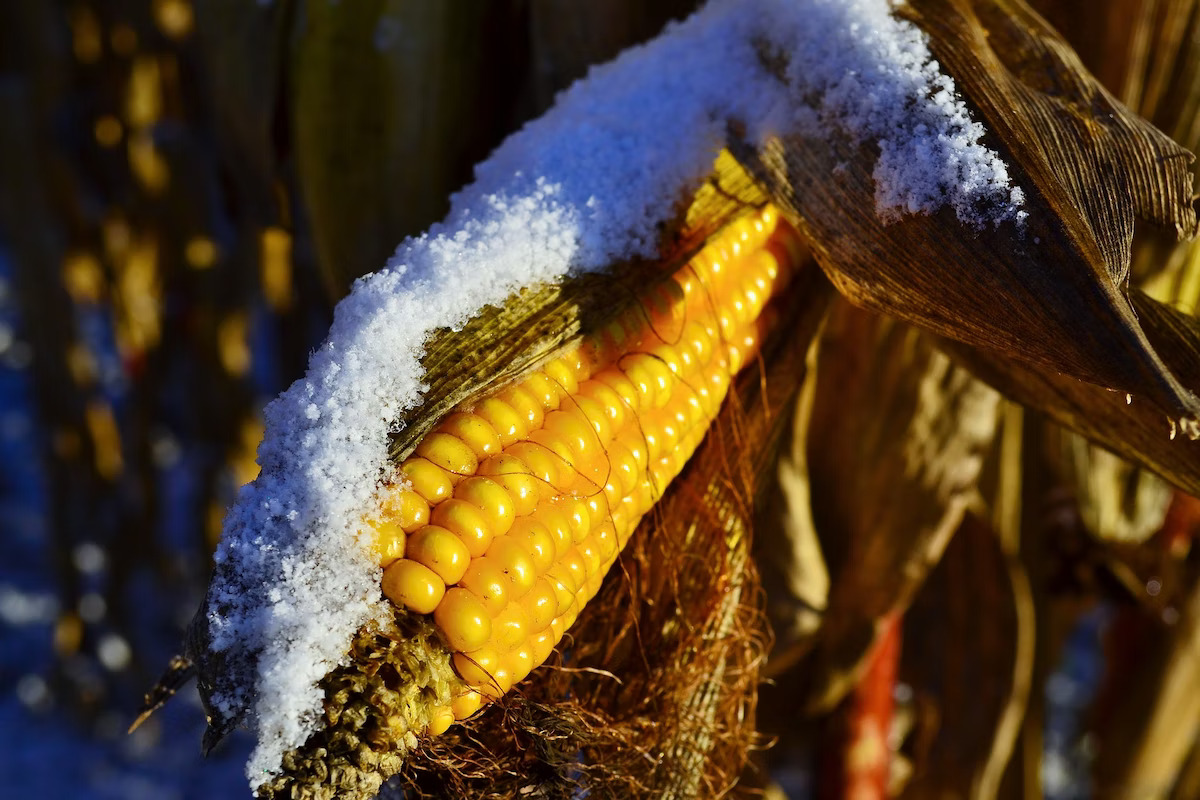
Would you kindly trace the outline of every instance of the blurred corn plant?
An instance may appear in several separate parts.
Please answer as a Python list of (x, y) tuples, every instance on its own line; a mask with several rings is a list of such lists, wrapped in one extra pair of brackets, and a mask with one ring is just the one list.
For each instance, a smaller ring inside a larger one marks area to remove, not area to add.
[[(732, 155), (665, 245), (665, 261), (685, 255), (741, 210), (774, 200), (807, 237), (813, 253), (787, 311), (797, 322), (741, 381), (692, 466), (644, 526), (574, 630), (571, 665), (536, 672), (523, 692), (419, 750), (403, 768), (407, 787), (428, 793), (553, 794), (581, 784), (601, 795), (714, 796), (734, 786), (799, 797), (1200, 797), (1200, 577), (1192, 544), (1200, 519), (1200, 451), (1193, 439), (1200, 371), (1200, 259), (1195, 244), (1188, 151), (1200, 147), (1200, 8), (1191, 0), (1047, 1), (986, 0), (921, 0), (900, 7), (930, 35), (931, 49), (992, 133), (989, 140), (1033, 191), (1029, 235), (1020, 247), (994, 230), (950, 240), (958, 225), (939, 214), (885, 226), (875, 217), (869, 149), (784, 137), (757, 151), (729, 132)], [(584, 70), (689, 10), (690, 2), (358, 3), (121, 2), (12, 3), (0, 10), (3, 198), (0, 233), (20, 307), (48, 508), (44, 543), (59, 589), (54, 690), (86, 712), (129, 699), (103, 671), (149, 677), (133, 586), (148, 575), (172, 611), (192, 610), (225, 503), (252, 476), (260, 404), (297, 375), (352, 279), (381, 265), (397, 241), (436, 220), (474, 162)], [(461, 352), (450, 333), (431, 348), (431, 384), (451, 384), (436, 355)], [(417, 432), (480, 386), (457, 387), (412, 426)], [(614, 281), (652, 266), (623, 265)]]

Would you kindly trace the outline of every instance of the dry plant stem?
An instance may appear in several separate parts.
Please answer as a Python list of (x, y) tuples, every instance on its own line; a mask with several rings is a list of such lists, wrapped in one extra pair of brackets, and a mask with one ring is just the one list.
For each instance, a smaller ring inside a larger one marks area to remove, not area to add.
[(983, 520), (968, 512), (935, 569), (928, 576), (906, 613), (900, 679), (912, 688), (914, 705), (919, 711), (912, 741), (913, 773), (905, 790), (904, 797), (996, 797), (983, 792), (993, 770), (1002, 773), (1013, 745), (1003, 726), (1013, 713), (1014, 697), (1019, 697), (1015, 679), (1029, 668), (1020, 662), (1021, 622), (1009, 570), (997, 536)]
[(1015, 622), (1010, 693), (998, 720), (990, 753), (976, 774), (973, 786), (973, 796), (981, 800), (992, 800), (1000, 795), (1004, 774), (1011, 764), (1033, 688), (1037, 623), (1032, 585), (1021, 561), (1022, 491), (1023, 466), (1022, 461), (1025, 410), (1005, 401), (1001, 411), (1001, 426), (996, 449), (997, 463), (996, 488), (991, 502), (992, 514), (991, 526), (999, 543), (1010, 584)]
[[(1122, 684), (1116, 708), (1100, 732), (1101, 742), (1096, 765), (1095, 782), (1100, 798), (1132, 796), (1151, 798), (1168, 798), (1177, 782), (1187, 781), (1187, 759), (1200, 731), (1200, 581), (1192, 564), (1178, 607), (1178, 619), (1173, 626), (1161, 627), (1157, 619), (1149, 619), (1149, 644), (1139, 650), (1139, 657), (1131, 664), (1132, 670)], [(1162, 546), (1186, 551), (1196, 530), (1198, 504), (1194, 501), (1175, 504), (1161, 539)], [(1140, 627), (1145, 628), (1147, 620), (1142, 617)]]

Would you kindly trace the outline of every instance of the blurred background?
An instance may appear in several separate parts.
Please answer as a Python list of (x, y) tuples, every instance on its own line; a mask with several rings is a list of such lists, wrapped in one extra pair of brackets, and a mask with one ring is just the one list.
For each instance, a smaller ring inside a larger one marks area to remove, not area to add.
[[(97, 798), (200, 798), (249, 796), (242, 770), (250, 743), (237, 736), (204, 761), (198, 751), (204, 716), (191, 688), (130, 736), (125, 735), (143, 694), (181, 645), (183, 629), (200, 602), (224, 510), (239, 485), (253, 479), (262, 405), (303, 373), (308, 353), (324, 338), (333, 306), (357, 276), (380, 268), (398, 243), (443, 216), (450, 194), (470, 179), (472, 166), (587, 68), (652, 35), (697, 4), (688, 0), (460, 0), (8, 0), (0, 6), (0, 544), (0, 784), (10, 796)], [(1172, 600), (1195, 590), (1184, 564), (1198, 517), (1195, 501), (1152, 485), (1155, 509), (1113, 553), (1081, 519), (1070, 483), (1050, 478), (1040, 512), (1052, 534), (1030, 579), (1045, 617), (1021, 758), (1032, 759), (1034, 780), (1008, 780), (1004, 796), (1063, 798), (1093, 796), (1094, 727), (1120, 717), (1133, 751), (1160, 736), (1195, 737), (1195, 724), (1164, 730), (1121, 709), (1121, 686), (1137, 686), (1151, 706), (1169, 677), (1200, 696), (1200, 672)], [(1195, 2), (1045, 2), (1036, 4), (1061, 28), (1109, 88), (1190, 148), (1198, 142)], [(933, 745), (911, 734), (939, 728), (910, 686), (894, 677), (888, 688), (908, 726), (894, 738), (918, 767)], [(955, 565), (955, 549), (909, 616), (925, 619), (978, 587)], [(1200, 757), (1190, 745), (1169, 776), (1174, 798), (1200, 797)], [(782, 749), (775, 765), (781, 783), (807, 791), (810, 757)], [(1149, 674), (1125, 653), (1176, 652), (1176, 661)], [(1178, 250), (1151, 240), (1138, 252), (1147, 258), (1181, 258)], [(952, 632), (936, 640), (913, 635), (910, 652), (953, 644)], [(970, 709), (969, 684), (955, 702)]]

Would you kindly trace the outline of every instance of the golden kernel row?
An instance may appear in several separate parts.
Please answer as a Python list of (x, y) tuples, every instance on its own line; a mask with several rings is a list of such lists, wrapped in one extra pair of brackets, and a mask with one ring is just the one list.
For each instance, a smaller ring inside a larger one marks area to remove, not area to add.
[[(452, 652), (457, 672), (469, 686), (444, 713), (463, 720), (546, 660), (582, 608), (594, 595), (638, 523), (685, 464), (717, 412), (736, 370), (754, 358), (759, 337), (756, 321), (781, 277), (783, 246), (765, 247), (775, 220), (769, 211), (733, 226), (728, 234), (589, 340), (510, 386), (441, 421), (400, 468), (410, 487), (390, 494), (373, 545), (384, 570), (383, 592), (401, 607), (432, 616)], [(430, 729), (443, 728), (440, 715)]]

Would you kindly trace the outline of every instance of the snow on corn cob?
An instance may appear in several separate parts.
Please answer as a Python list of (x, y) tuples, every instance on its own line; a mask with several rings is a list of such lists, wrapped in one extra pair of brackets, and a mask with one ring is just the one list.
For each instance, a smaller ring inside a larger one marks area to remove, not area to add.
[(770, 206), (730, 225), (686, 265), (602, 329), (517, 381), (444, 418), (400, 466), (403, 482), (386, 489), (371, 545), (383, 568), (382, 591), (397, 606), (418, 615), (431, 615), (460, 681), (450, 706), (433, 709), (428, 731), (437, 735), (510, 689), (549, 657), (581, 610), (594, 595), (638, 523), (688, 461), (716, 415), (737, 371), (754, 357), (765, 326), (764, 305), (786, 279), (795, 233), (777, 225), (777, 213)]

